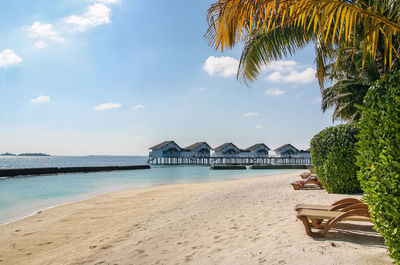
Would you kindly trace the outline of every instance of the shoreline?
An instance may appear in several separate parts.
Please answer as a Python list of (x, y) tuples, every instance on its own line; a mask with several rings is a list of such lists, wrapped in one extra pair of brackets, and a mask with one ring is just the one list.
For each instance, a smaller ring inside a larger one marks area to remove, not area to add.
[(328, 194), (323, 190), (294, 191), (289, 182), (298, 178), (292, 173), (278, 175), (211, 182), (160, 185), (144, 188), (116, 191), (95, 196), (89, 199), (54, 207), (43, 212), (0, 227), (0, 264), (94, 264), (98, 262), (125, 264), (176, 264), (315, 264), (315, 260), (329, 264), (391, 264), (382, 241), (376, 233), (367, 229), (367, 238), (363, 238), (363, 233), (355, 234), (350, 230), (326, 239), (312, 239), (306, 236), (303, 225), (295, 219), (294, 203), (329, 203), (349, 195)]
[[(48, 209), (72, 203), (80, 202), (91, 199), (95, 197), (110, 193), (124, 191), (135, 190), (140, 189), (144, 189), (152, 187), (168, 185), (176, 185), (174, 184), (151, 184), (144, 186), (138, 185), (137, 187), (133, 186), (134, 187), (124, 188), (118, 187), (117, 189), (113, 188), (95, 191), (90, 192), (82, 194), (78, 196), (72, 197), (71, 199), (64, 202), (57, 203), (46, 206), (40, 206), (36, 207), (31, 211), (15, 215), (15, 217), (9, 218), (2, 221), (0, 219), (0, 229), (1, 226), (16, 222), (35, 215)], [(220, 180), (203, 181), (187, 182), (177, 183), (179, 184), (188, 184), (217, 182), (226, 181), (230, 181), (244, 179), (261, 178), (259, 177), (249, 177), (237, 178), (233, 177), (228, 179)], [(298, 174), (305, 170), (297, 170), (290, 173), (283, 173), (286, 174)], [(17, 178), (37, 177), (35, 176), (21, 176)], [(271, 175), (262, 176), (262, 177), (275, 176), (275, 174)], [(6, 179), (13, 179), (13, 177), (3, 177)], [(97, 172), (90, 172), (87, 174), (94, 174)], [(63, 174), (68, 174), (67, 172)], [(53, 176), (52, 174), (48, 176)], [(40, 175), (37, 176), (40, 177)]]

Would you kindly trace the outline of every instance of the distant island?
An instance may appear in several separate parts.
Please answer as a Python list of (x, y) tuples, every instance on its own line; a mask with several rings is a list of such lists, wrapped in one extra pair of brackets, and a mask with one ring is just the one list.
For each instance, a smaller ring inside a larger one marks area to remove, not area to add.
[(27, 153), (17, 154), (19, 155), (7, 152), (6, 153), (0, 154), (0, 156), (50, 156), (50, 155), (42, 153)]
[(0, 156), (16, 156), (16, 154), (11, 154), (13, 153), (5, 152), (7, 153), (0, 154)]
[(50, 155), (42, 153), (25, 153), (21, 154), (18, 154), (18, 156), (50, 156)]

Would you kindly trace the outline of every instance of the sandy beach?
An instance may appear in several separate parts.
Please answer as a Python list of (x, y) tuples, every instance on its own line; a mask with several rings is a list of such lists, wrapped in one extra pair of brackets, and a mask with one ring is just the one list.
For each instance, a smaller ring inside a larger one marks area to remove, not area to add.
[[(98, 196), (85, 201), (62, 205), (13, 223), (0, 226), (0, 264), (211, 264), (363, 264), (391, 264), (381, 237), (371, 229), (371, 225), (351, 226), (344, 224), (331, 231), (327, 238), (315, 239), (306, 236), (302, 222), (296, 219), (293, 207), (299, 203), (311, 203), (328, 204), (349, 195), (328, 194), (323, 190), (294, 190), (289, 183), (300, 178), (292, 174), (219, 182), (169, 185), (110, 193)], [(350, 196), (358, 199), (362, 196)]]

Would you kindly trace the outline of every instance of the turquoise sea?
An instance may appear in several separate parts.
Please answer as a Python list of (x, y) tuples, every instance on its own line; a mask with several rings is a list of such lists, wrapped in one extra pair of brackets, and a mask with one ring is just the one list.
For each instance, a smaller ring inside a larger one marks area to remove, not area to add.
[(0, 156), (0, 168), (26, 168), (49, 167), (63, 167), (96, 166), (108, 166), (139, 165), (146, 164), (148, 157), (146, 156), (115, 156), (93, 155), (88, 156)]
[[(280, 174), (294, 172), (299, 170), (211, 170), (207, 167), (195, 166), (152, 166), (152, 169), (140, 170), (71, 174), (49, 175), (0, 179), (0, 224), (14, 221), (52, 206), (86, 199), (98, 194), (126, 189), (147, 187), (156, 185), (182, 183), (205, 182), (245, 178)], [(40, 167), (61, 166), (90, 166), (123, 165), (142, 164), (146, 163), (147, 157), (129, 156), (85, 156), (83, 157), (0, 157), (0, 168)]]

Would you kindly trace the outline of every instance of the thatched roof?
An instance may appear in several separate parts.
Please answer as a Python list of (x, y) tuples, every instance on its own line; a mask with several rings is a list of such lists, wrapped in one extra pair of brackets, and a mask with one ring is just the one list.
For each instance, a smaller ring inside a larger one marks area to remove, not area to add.
[(268, 150), (270, 150), (270, 148), (263, 143), (260, 143), (253, 145), (245, 149), (245, 151), (252, 151), (256, 149), (261, 146), (263, 146)]
[(292, 145), (290, 144), (286, 144), (284, 145), (283, 145), (275, 149), (274, 151), (278, 151), (278, 152), (284, 148), (288, 146), (290, 146), (296, 150), (297, 150), (298, 153), (300, 151)]

